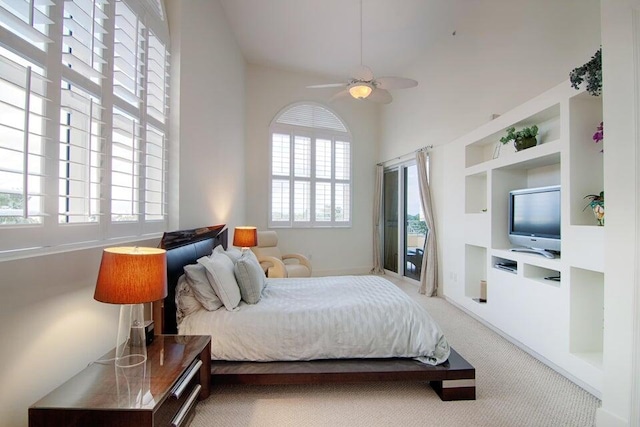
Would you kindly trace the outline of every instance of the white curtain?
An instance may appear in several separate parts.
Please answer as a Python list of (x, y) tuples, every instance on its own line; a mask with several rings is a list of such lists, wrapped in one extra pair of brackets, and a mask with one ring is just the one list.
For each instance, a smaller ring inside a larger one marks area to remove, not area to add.
[(428, 296), (435, 296), (437, 293), (437, 250), (434, 219), (433, 214), (432, 202), (428, 180), (427, 170), (428, 154), (423, 150), (419, 150), (416, 154), (416, 160), (421, 203), (424, 214), (427, 227), (427, 234), (424, 253), (422, 261), (419, 292)]
[(383, 194), (382, 191), (384, 169), (382, 165), (377, 165), (376, 168), (375, 191), (374, 195), (373, 218), (373, 267), (371, 271), (372, 274), (384, 274), (382, 259), (382, 255), (380, 239), (381, 239), (382, 203)]

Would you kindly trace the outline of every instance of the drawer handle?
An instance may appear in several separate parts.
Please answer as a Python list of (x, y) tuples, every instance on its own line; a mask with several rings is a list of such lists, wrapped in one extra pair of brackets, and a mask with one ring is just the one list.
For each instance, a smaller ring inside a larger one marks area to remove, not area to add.
[(194, 376), (199, 372), (200, 368), (203, 364), (201, 360), (198, 360), (196, 364), (190, 370), (187, 375), (181, 383), (177, 385), (172, 393), (172, 397), (179, 399), (189, 383)]
[(201, 388), (201, 387), (198, 383), (194, 389), (185, 403), (180, 410), (173, 419), (171, 425), (173, 427), (177, 427), (181, 426), (185, 419), (185, 418), (191, 409), (193, 407), (198, 396)]

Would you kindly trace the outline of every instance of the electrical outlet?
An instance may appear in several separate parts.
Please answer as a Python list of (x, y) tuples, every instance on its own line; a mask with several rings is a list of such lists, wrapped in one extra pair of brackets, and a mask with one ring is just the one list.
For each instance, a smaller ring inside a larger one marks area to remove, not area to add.
[(312, 259), (312, 254), (308, 254), (307, 257), (311, 262)]

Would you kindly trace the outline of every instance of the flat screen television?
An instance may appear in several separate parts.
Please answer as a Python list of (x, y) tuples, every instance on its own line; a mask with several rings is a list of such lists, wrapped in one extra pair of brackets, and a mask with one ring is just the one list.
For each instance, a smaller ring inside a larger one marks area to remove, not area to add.
[(515, 247), (510, 250), (514, 251), (536, 253), (549, 258), (554, 258), (561, 248), (561, 208), (560, 185), (544, 187), (523, 189), (510, 191), (509, 196), (509, 240)]

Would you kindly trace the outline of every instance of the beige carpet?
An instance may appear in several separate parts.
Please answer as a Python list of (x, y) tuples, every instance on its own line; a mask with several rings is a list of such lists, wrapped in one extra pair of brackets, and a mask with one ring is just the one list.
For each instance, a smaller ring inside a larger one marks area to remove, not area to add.
[(392, 382), (349, 385), (265, 386), (227, 386), (214, 390), (208, 399), (199, 403), (192, 427), (215, 426), (467, 426), (593, 426), (599, 400), (518, 348), (441, 298), (427, 298), (418, 294), (414, 285), (399, 283), (400, 287), (425, 306), (442, 327), (451, 345), (476, 368), (477, 401), (442, 402), (427, 383), (398, 383)]

